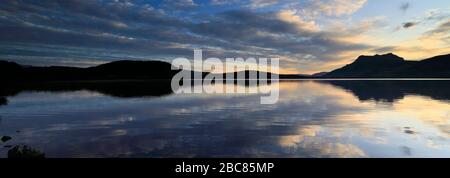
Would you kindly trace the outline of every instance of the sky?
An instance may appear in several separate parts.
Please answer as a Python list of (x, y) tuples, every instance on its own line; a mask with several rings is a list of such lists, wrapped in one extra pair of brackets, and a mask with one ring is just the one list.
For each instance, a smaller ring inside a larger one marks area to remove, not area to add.
[(450, 53), (450, 0), (253, 0), (177, 0), (15, 0), (3, 0), (0, 4), (0, 60), (14, 61), (21, 64), (42, 66), (59, 65), (85, 67), (118, 60), (160, 60), (169, 62), (178, 57), (193, 58), (193, 49), (203, 49), (203, 58), (214, 57), (222, 59), (231, 57), (280, 58), (281, 73), (299, 73), (310, 74), (335, 69), (353, 61), (360, 55), (368, 55), (394, 53), (408, 60), (419, 60), (438, 55)]

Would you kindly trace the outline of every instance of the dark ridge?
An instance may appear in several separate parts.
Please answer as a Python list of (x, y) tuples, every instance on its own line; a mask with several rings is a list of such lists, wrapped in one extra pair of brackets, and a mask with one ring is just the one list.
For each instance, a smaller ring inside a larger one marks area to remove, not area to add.
[(40, 159), (45, 158), (45, 153), (41, 152), (41, 151), (31, 147), (27, 145), (17, 145), (15, 146), (9, 150), (8, 151), (8, 158), (15, 159)]
[(375, 63), (373, 64), (381, 63), (379, 64), (386, 63), (397, 63), (404, 62), (404, 58), (398, 56), (392, 53), (387, 53), (389, 54), (385, 54), (381, 55), (377, 54), (373, 56), (369, 56), (363, 55), (359, 56), (355, 61), (355, 63)]
[[(29, 66), (23, 67), (13, 62), (0, 61), (0, 68), (2, 73), (0, 81), (19, 82), (35, 82), (58, 81), (75, 81), (98, 80), (168, 80), (172, 79), (174, 75), (182, 70), (172, 70), (172, 66), (170, 63), (159, 61), (117, 61), (96, 66), (87, 68), (66, 67), (62, 66), (38, 67)], [(203, 78), (210, 73), (206, 72), (186, 71), (191, 73), (191, 79), (198, 73)], [(302, 77), (299, 75), (283, 75), (279, 77), (293, 78)], [(245, 71), (246, 80), (250, 76), (248, 75), (249, 71)], [(236, 72), (236, 76), (244, 71)], [(276, 74), (267, 74), (270, 76)]]
[(315, 77), (322, 77), (328, 74), (328, 72), (320, 72), (318, 73), (313, 74), (310, 76)]
[[(24, 67), (14, 62), (0, 61), (0, 81), (5, 82), (66, 81), (91, 80), (129, 80), (140, 79), (138, 80), (156, 79), (169, 80), (181, 70), (173, 70), (170, 63), (159, 61), (118, 61), (87, 68), (66, 67), (62, 66), (40, 67), (36, 67), (30, 66)], [(407, 61), (396, 55), (389, 53), (389, 54), (370, 56), (360, 56), (352, 63), (328, 73), (320, 73), (312, 75), (302, 75), (300, 74), (294, 75), (266, 73), (269, 76), (277, 75), (281, 79), (322, 78), (450, 78), (450, 54), (438, 56), (420, 61)], [(244, 72), (245, 79), (250, 79), (249, 71), (235, 72), (235, 76)], [(204, 72), (200, 72), (203, 78), (210, 73)], [(197, 72), (191, 71), (192, 77)]]
[(86, 69), (81, 68), (69, 67), (55, 66), (51, 66), (49, 67), (28, 67), (24, 68), (24, 74), (19, 79), (15, 79), (15, 81), (54, 81), (61, 80), (59, 81), (80, 80), (95, 79), (99, 76), (93, 76), (86, 73)]
[(450, 54), (438, 56), (419, 61), (407, 61), (400, 57), (391, 53), (383, 55), (367, 56), (359, 56), (354, 62), (343, 67), (335, 70), (323, 76), (327, 78), (446, 78), (450, 77)]
[(17, 63), (5, 61), (0, 61), (0, 81), (14, 81), (19, 78), (22, 78), (24, 74), (24, 69), (19, 65)]
[(179, 70), (171, 70), (171, 64), (165, 62), (155, 61), (118, 61), (100, 65), (98, 66), (87, 68), (81, 68), (60, 66), (40, 67), (29, 66), (25, 67), (13, 62), (0, 61), (0, 81), (19, 82), (42, 81), (63, 81), (86, 80), (109, 80), (132, 79), (171, 79)]
[(89, 68), (87, 68), (87, 73), (94, 76), (99, 76), (104, 79), (131, 79), (129, 78), (136, 79), (171, 79), (173, 75), (179, 72), (179, 70), (172, 70), (172, 64), (160, 61), (117, 61)]

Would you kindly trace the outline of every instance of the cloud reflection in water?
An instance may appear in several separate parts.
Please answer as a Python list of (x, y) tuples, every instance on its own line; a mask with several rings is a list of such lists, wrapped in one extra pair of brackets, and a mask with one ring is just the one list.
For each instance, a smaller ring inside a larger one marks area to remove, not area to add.
[[(137, 97), (125, 98), (113, 97), (90, 91), (34, 92), (22, 92), (14, 96), (8, 97), (8, 105), (0, 106), (0, 115), (3, 119), (1, 134), (10, 134), (19, 129), (23, 132), (14, 135), (13, 143), (25, 143), (42, 150), (50, 157), (244, 157), (415, 157), (450, 157), (450, 100), (440, 100), (415, 94), (391, 101), (362, 100), (351, 91), (332, 83), (311, 81), (280, 82), (280, 101), (275, 105), (259, 105), (261, 94), (249, 94), (227, 95), (219, 94), (171, 95), (158, 98), (141, 98)], [(6, 149), (0, 149), (1, 156), (5, 155)], [(445, 90), (445, 88), (435, 88), (435, 90)]]

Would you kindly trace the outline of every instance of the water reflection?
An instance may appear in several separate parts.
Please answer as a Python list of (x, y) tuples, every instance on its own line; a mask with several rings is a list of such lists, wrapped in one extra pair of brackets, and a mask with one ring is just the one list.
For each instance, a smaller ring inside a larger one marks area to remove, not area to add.
[[(72, 90), (62, 90), (49, 92), (45, 90), (21, 90), (8, 98), (8, 105), (0, 106), (0, 114), (3, 118), (0, 134), (14, 136), (10, 144), (26, 144), (44, 151), (47, 157), (450, 157), (450, 112), (448, 81), (426, 81), (420, 85), (427, 87), (417, 87), (421, 81), (411, 81), (399, 85), (389, 82), (385, 85), (380, 81), (366, 84), (372, 87), (366, 87), (357, 81), (320, 81), (293, 81), (280, 83), (280, 99), (276, 105), (259, 105), (260, 94), (242, 94), (226, 95), (222, 94), (170, 95), (155, 98), (141, 97), (117, 97), (109, 92), (83, 87)], [(0, 156), (4, 156), (7, 149), (0, 149)], [(377, 89), (382, 92), (376, 94)]]
[(14, 96), (24, 91), (43, 92), (51, 91), (52, 92), (69, 92), (73, 91), (86, 90), (116, 97), (120, 97), (124, 98), (131, 97), (148, 97), (169, 95), (173, 93), (172, 92), (170, 81), (162, 80), (157, 80), (153, 81), (97, 81), (63, 82), (49, 82), (27, 83), (19, 83), (9, 84), (4, 87), (0, 88), (0, 96)]
[(392, 80), (388, 81), (374, 80), (357, 80), (353, 81), (337, 80), (331, 80), (329, 81), (324, 81), (325, 83), (329, 83), (347, 90), (352, 92), (355, 95), (361, 100), (372, 100), (390, 102), (404, 98), (407, 95), (417, 95), (426, 96), (430, 97), (434, 99), (446, 100), (450, 100), (450, 92), (444, 89), (446, 88), (450, 88), (450, 82), (446, 81), (424, 80)]

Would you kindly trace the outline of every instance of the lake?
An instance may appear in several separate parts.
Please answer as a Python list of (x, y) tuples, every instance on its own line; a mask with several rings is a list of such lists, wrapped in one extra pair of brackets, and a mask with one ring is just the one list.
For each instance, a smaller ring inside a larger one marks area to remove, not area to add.
[[(21, 144), (28, 145), (45, 153), (49, 157), (269, 157), (450, 157), (450, 81), (420, 80), (391, 80), (387, 81), (371, 80), (327, 80), (321, 81), (306, 80), (302, 81), (280, 81), (278, 85), (280, 89), (279, 101), (272, 105), (260, 105), (260, 94), (173, 94), (166, 83), (129, 81), (101, 83), (92, 82), (73, 84), (64, 83), (43, 85), (3, 86), (0, 110), (0, 136), (7, 135), (12, 137), (10, 141), (0, 142), (0, 157), (6, 157), (11, 146)], [(268, 86), (241, 86), (244, 87), (272, 87)]]

